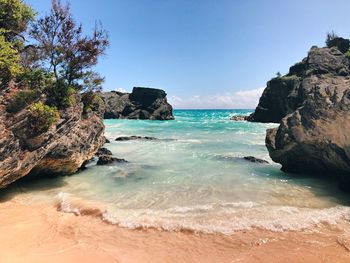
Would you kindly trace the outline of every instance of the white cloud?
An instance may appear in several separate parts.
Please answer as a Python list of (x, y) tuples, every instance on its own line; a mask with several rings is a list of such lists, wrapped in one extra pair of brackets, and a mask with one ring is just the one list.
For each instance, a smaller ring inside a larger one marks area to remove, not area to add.
[(127, 91), (123, 88), (116, 88), (115, 91), (126, 93)]
[(232, 93), (228, 93), (217, 95), (202, 96), (198, 95), (193, 96), (186, 98), (175, 96), (170, 96), (168, 99), (170, 103), (174, 108), (183, 109), (226, 109), (239, 108), (243, 109), (248, 108), (252, 109), (256, 107), (258, 103), (260, 97), (264, 89), (265, 88), (256, 88), (258, 89), (246, 90), (242, 90)]

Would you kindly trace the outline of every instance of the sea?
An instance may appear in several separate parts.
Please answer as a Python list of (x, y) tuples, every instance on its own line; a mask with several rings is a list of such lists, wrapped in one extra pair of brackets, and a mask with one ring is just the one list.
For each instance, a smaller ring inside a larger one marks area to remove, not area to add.
[[(111, 141), (105, 145), (116, 157), (126, 159), (128, 163), (116, 163), (109, 165), (97, 166), (95, 161), (89, 164), (87, 168), (71, 176), (35, 180), (16, 183), (0, 193), (0, 200), (11, 199), (24, 204), (56, 204), (60, 212), (72, 213), (82, 217), (87, 206), (98, 207), (101, 220), (122, 227), (136, 229), (150, 228), (168, 231), (190, 231), (202, 233), (213, 233), (230, 234), (236, 231), (258, 228), (276, 231), (305, 230), (320, 225), (336, 224), (340, 220), (350, 220), (349, 197), (339, 191), (336, 182), (321, 175), (298, 175), (285, 173), (280, 170), (281, 166), (271, 160), (265, 145), (266, 129), (277, 127), (277, 124), (266, 124), (241, 121), (231, 121), (230, 117), (236, 115), (249, 115), (253, 110), (174, 110), (175, 120), (164, 121), (111, 119), (104, 121), (106, 128), (105, 135)], [(159, 140), (114, 141), (118, 136), (154, 136)], [(244, 160), (245, 155), (267, 160), (268, 163), (255, 163)]]

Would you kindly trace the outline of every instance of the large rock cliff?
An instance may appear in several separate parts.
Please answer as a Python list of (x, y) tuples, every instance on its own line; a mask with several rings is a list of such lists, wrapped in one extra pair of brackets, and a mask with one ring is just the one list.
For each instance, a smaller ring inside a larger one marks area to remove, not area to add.
[(255, 112), (250, 117), (251, 121), (272, 122), (280, 122), (279, 127), (267, 131), (266, 144), (272, 160), (281, 164), (284, 171), (293, 172), (308, 172), (320, 174), (329, 174), (333, 176), (348, 176), (350, 171), (350, 78), (349, 57), (335, 47), (329, 48), (319, 48), (313, 47), (306, 58), (301, 62), (291, 67), (289, 73), (285, 76), (271, 80), (266, 89)]
[(36, 176), (45, 175), (65, 175), (75, 173), (82, 165), (87, 160), (91, 159), (97, 151), (104, 143), (104, 127), (102, 117), (103, 113), (103, 109), (87, 114), (83, 114), (83, 107), (81, 103), (75, 105), (59, 112), (60, 117), (57, 123), (51, 127), (48, 131), (33, 136), (31, 131), (29, 130), (28, 107), (16, 113), (9, 113), (5, 110), (9, 100), (9, 94), (0, 94), (0, 188), (4, 187), (13, 182), (27, 175)]
[(321, 48), (313, 47), (309, 52), (308, 56), (300, 62), (291, 67), (288, 74), (282, 77), (278, 77), (274, 78), (267, 83), (267, 86), (262, 95), (255, 111), (248, 119), (249, 121), (258, 122), (272, 122), (279, 123), (283, 117), (293, 112), (299, 107), (303, 105), (309, 94), (313, 94), (315, 85), (322, 85), (323, 90), (325, 85), (332, 86), (321, 80), (319, 82), (315, 81), (315, 77), (320, 77), (330, 80), (337, 76), (341, 78), (349, 75), (349, 59), (336, 48)]
[(134, 87), (132, 93), (123, 93), (114, 91), (110, 92), (106, 92), (102, 94), (106, 106), (106, 110), (104, 116), (105, 119), (114, 119), (118, 118), (125, 119), (140, 119), (163, 120), (170, 120), (174, 119), (172, 111), (172, 107), (167, 101), (166, 95), (165, 91), (158, 89), (146, 88), (138, 87)]

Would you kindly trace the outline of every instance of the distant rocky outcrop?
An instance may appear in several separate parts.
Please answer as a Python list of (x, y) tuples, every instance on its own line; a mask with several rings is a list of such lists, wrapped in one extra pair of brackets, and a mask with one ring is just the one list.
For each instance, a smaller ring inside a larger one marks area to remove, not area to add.
[(167, 101), (166, 95), (165, 91), (158, 89), (138, 87), (134, 87), (132, 93), (125, 93), (114, 91), (102, 93), (103, 100), (105, 101), (106, 109), (104, 116), (105, 119), (139, 119), (162, 120), (173, 120), (174, 118), (171, 105)]
[(329, 174), (333, 176), (350, 175), (350, 79), (349, 56), (340, 51), (337, 47), (328, 48), (321, 48), (313, 47), (303, 61), (291, 67), (286, 76), (276, 78), (270, 81), (261, 98), (257, 109), (250, 117), (250, 121), (273, 122), (280, 122), (279, 127), (267, 130), (266, 145), (272, 160), (281, 164), (284, 171), (293, 172), (306, 172), (322, 174)]
[(88, 160), (92, 158), (96, 152), (105, 142), (104, 135), (104, 127), (102, 118), (103, 112), (101, 108), (86, 115), (83, 114), (83, 107), (82, 103), (78, 103), (74, 106), (59, 111), (59, 120), (46, 131), (39, 134), (33, 134), (30, 128), (27, 107), (16, 113), (7, 113), (6, 106), (10, 100), (11, 94), (2, 94), (0, 97), (0, 188), (4, 187), (13, 182), (29, 174), (31, 178), (44, 175), (66, 175), (74, 173)]

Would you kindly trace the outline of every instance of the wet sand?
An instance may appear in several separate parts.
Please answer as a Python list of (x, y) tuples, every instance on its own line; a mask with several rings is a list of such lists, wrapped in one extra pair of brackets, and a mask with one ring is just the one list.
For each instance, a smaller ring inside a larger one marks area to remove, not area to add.
[(311, 230), (299, 232), (272, 232), (258, 229), (236, 232), (232, 235), (208, 234), (199, 234), (187, 232), (170, 232), (154, 230), (132, 230), (105, 223), (98, 217), (94, 217), (94, 211), (90, 215), (78, 216), (71, 213), (58, 212), (54, 206), (27, 206), (11, 201), (0, 203), (0, 263), (62, 262), (129, 262), (141, 263), (190, 262), (246, 262), (250, 263), (257, 262), (333, 262), (350, 262), (350, 225), (344, 222), (336, 225), (319, 227)]

